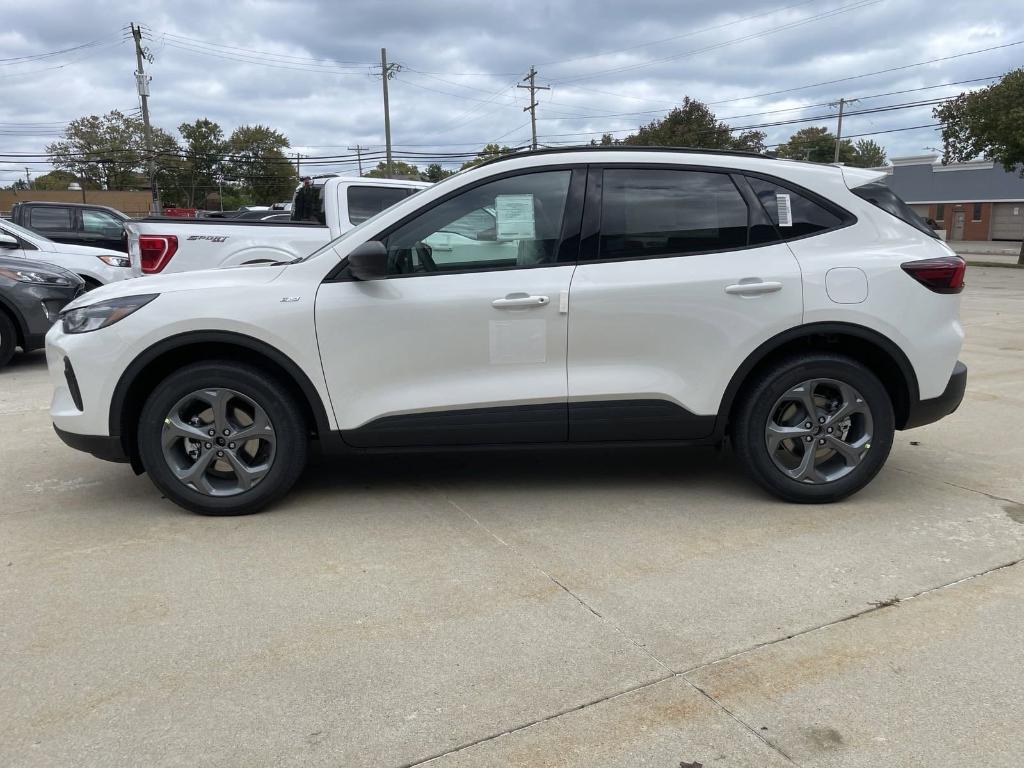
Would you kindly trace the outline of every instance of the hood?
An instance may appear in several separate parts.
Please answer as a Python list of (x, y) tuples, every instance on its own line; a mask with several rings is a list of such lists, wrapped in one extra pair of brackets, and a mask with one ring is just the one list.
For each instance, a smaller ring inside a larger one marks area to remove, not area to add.
[(68, 305), (73, 308), (115, 298), (152, 293), (158, 294), (190, 290), (224, 289), (228, 290), (269, 283), (281, 275), (286, 267), (282, 266), (275, 267), (258, 265), (250, 268), (226, 269), (215, 269), (146, 276), (115, 282), (97, 288)]
[(70, 255), (92, 256), (95, 257), (111, 255), (121, 257), (128, 256), (124, 252), (101, 248), (74, 244), (62, 243), (48, 240), (44, 242), (48, 251)]

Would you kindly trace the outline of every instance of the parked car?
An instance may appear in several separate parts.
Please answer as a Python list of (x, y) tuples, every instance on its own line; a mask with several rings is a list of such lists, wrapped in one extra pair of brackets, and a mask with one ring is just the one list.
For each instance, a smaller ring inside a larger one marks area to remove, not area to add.
[(146, 278), (106, 288), (74, 301), (48, 335), (48, 359), (55, 392), (50, 415), (66, 443), (147, 472), (163, 494), (184, 507), (204, 514), (248, 514), (282, 497), (302, 472), (311, 440), (330, 453), (563, 444), (619, 446), (721, 443), (727, 437), (756, 482), (782, 499), (798, 502), (835, 502), (862, 488), (882, 469), (896, 431), (939, 420), (959, 407), (966, 383), (958, 309), (965, 266), (872, 171), (781, 160), (748, 153), (615, 148), (526, 152), (475, 167), (395, 205), (306, 257), (283, 263)]
[[(177, 220), (150, 218), (130, 222), (127, 226), (132, 267), (135, 275), (180, 272), (251, 263), (283, 261), (307, 255), (385, 208), (430, 185), (422, 182), (354, 177), (332, 177), (317, 180), (313, 187), (314, 198), (310, 216), (301, 220), (294, 205), (290, 221), (256, 222), (245, 220), (241, 211), (230, 219), (212, 219)], [(273, 211), (263, 210), (253, 214), (273, 215)]]
[(60, 310), (84, 290), (84, 283), (77, 275), (51, 264), (0, 255), (0, 369), (9, 362), (18, 348), (27, 353), (43, 347), (46, 332), (58, 319)]
[(76, 274), (84, 280), (87, 290), (131, 277), (129, 256), (122, 252), (64, 243), (57, 243), (35, 232), (23, 228), (13, 222), (0, 220), (0, 255), (10, 258), (26, 258), (58, 265)]
[(127, 239), (123, 224), (131, 218), (117, 209), (102, 205), (56, 202), (27, 201), (14, 203), (11, 212), (12, 221), (55, 242), (88, 246), (127, 253)]

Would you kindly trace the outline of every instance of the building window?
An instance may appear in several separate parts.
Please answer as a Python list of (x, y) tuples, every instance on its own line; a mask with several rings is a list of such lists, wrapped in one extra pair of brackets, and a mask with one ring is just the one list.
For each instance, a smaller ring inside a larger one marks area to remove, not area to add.
[(945, 204), (937, 204), (936, 207), (935, 219), (940, 222), (944, 220)]
[(973, 206), (972, 221), (977, 222), (982, 221), (982, 203), (974, 203)]

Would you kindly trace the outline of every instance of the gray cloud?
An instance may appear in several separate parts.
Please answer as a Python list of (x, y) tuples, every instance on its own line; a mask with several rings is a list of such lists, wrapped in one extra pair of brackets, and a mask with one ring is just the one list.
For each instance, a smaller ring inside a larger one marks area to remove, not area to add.
[[(923, 0), (885, 0), (800, 26), (735, 43), (729, 42), (850, 5), (854, 0), (731, 2), (727, 11), (706, 2), (647, 0), (628, 2), (402, 2), (378, 0), (213, 3), (185, 0), (176, 3), (62, 0), (31, 3), (6, 0), (0, 50), (0, 152), (40, 152), (65, 121), (87, 114), (136, 108), (133, 50), (122, 29), (130, 20), (145, 23), (153, 56), (151, 107), (154, 123), (168, 130), (201, 116), (218, 121), (228, 132), (239, 124), (260, 122), (281, 129), (305, 155), (346, 154), (350, 145), (379, 146), (384, 142), (379, 78), (371, 75), (382, 45), (403, 69), (391, 83), (393, 140), (402, 153), (470, 151), (490, 141), (523, 144), (529, 135), (525, 93), (513, 87), (532, 62), (553, 89), (540, 95), (539, 128), (543, 142), (584, 141), (602, 131), (625, 131), (658, 116), (639, 112), (666, 110), (685, 95), (716, 102), (885, 69), (1024, 39), (1024, 6), (1002, 0), (953, 0), (940, 6)], [(838, 84), (716, 105), (718, 115), (729, 117), (823, 102), (843, 96), (870, 95), (998, 74), (1021, 64), (1024, 45)], [(933, 123), (928, 106), (849, 118), (843, 130), (851, 135)], [(917, 153), (939, 141), (933, 129), (877, 134), (890, 156)], [(950, 95), (963, 89), (957, 86), (862, 102), (869, 106)], [(738, 117), (729, 121), (736, 126), (830, 112), (816, 107), (772, 116)], [(94, 47), (28, 62), (11, 60), (71, 47), (96, 40)], [(800, 124), (767, 129), (770, 142), (784, 141)], [(24, 163), (0, 163), (0, 183), (9, 183)], [(323, 163), (320, 171), (345, 168)]]

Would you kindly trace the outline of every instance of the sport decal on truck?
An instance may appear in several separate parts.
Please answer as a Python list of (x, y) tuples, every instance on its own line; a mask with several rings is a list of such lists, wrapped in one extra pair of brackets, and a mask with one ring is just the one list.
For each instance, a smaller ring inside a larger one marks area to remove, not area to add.
[(229, 236), (197, 235), (189, 235), (186, 240), (192, 241), (201, 240), (219, 243), (227, 240)]

